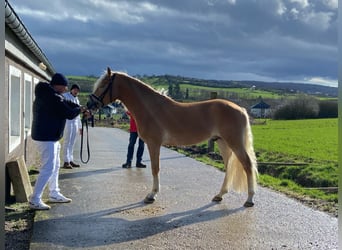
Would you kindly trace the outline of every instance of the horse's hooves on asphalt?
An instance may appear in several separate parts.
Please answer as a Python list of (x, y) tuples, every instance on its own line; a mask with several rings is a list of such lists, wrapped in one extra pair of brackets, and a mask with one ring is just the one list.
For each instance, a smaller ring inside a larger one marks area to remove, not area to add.
[(214, 202), (221, 202), (222, 201), (222, 197), (216, 196), (211, 200)]
[(150, 204), (154, 203), (155, 199), (155, 198), (146, 197), (144, 200), (145, 205), (146, 204)]
[(255, 203), (246, 201), (244, 204), (244, 207), (252, 207), (255, 205), (253, 204)]

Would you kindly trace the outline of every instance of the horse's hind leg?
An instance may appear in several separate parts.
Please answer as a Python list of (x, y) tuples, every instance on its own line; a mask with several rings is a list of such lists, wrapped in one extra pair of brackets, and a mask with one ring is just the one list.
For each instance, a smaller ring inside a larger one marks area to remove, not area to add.
[(250, 158), (245, 150), (238, 150), (234, 152), (239, 160), (243, 166), (247, 176), (248, 193), (248, 197), (246, 202), (244, 204), (245, 207), (250, 207), (254, 206), (253, 197), (255, 193), (254, 189), (255, 185), (255, 175), (253, 172), (253, 168), (252, 163)]
[(222, 196), (228, 192), (228, 166), (230, 157), (232, 153), (231, 149), (229, 148), (227, 143), (223, 140), (218, 138), (217, 143), (219, 147), (220, 153), (223, 159), (225, 171), (225, 176), (224, 181), (221, 188), (220, 192), (211, 200), (217, 202), (218, 202), (222, 201)]
[(153, 179), (153, 184), (152, 191), (145, 197), (144, 202), (149, 204), (154, 202), (160, 189), (159, 176), (159, 162), (160, 150), (160, 146), (159, 146), (148, 144), (147, 143), (151, 161), (151, 167)]

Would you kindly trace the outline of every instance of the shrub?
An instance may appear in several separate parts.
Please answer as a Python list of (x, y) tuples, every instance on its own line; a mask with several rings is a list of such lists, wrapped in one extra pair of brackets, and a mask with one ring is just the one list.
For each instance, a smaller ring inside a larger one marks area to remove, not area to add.
[(274, 112), (274, 116), (273, 118), (277, 120), (289, 120), (304, 119), (317, 118), (318, 113), (319, 109), (318, 102), (315, 98), (303, 95), (295, 99), (288, 101), (288, 103), (281, 107), (277, 110)]
[(338, 116), (338, 105), (337, 101), (320, 101), (319, 104), (319, 110), (318, 117), (321, 118), (337, 118)]

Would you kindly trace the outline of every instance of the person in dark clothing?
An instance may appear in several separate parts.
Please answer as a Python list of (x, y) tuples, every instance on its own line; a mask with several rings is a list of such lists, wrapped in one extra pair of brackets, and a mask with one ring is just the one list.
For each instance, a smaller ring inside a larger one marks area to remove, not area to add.
[(35, 88), (35, 99), (33, 105), (32, 138), (36, 146), (41, 159), (41, 168), (35, 184), (33, 193), (30, 197), (29, 202), (30, 209), (41, 210), (46, 210), (51, 208), (42, 201), (42, 195), (45, 188), (48, 184), (49, 190), (49, 202), (62, 203), (71, 202), (71, 199), (64, 196), (60, 191), (58, 183), (58, 179), (60, 164), (60, 145), (59, 141), (63, 135), (66, 119), (72, 119), (78, 116), (81, 112), (85, 112), (86, 109), (74, 103), (65, 100), (62, 95), (67, 89), (68, 82), (64, 75), (57, 73), (52, 77), (50, 83), (44, 82), (39, 82)]
[[(134, 119), (129, 111), (125, 112), (129, 115), (130, 119), (130, 133), (128, 149), (126, 162), (121, 166), (124, 168), (131, 168), (131, 164), (133, 156), (135, 144), (138, 138), (137, 127)], [(146, 168), (146, 164), (141, 163), (144, 150), (144, 142), (140, 137), (139, 140), (137, 152), (136, 167), (139, 168)]]

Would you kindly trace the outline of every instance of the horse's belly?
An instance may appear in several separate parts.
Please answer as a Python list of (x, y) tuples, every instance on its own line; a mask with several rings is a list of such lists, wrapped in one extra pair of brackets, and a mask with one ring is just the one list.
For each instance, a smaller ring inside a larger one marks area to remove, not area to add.
[(165, 133), (165, 134), (163, 138), (163, 145), (191, 145), (199, 143), (211, 137), (211, 134), (209, 133), (193, 133), (190, 132), (186, 133), (182, 133), (178, 134), (174, 133)]

